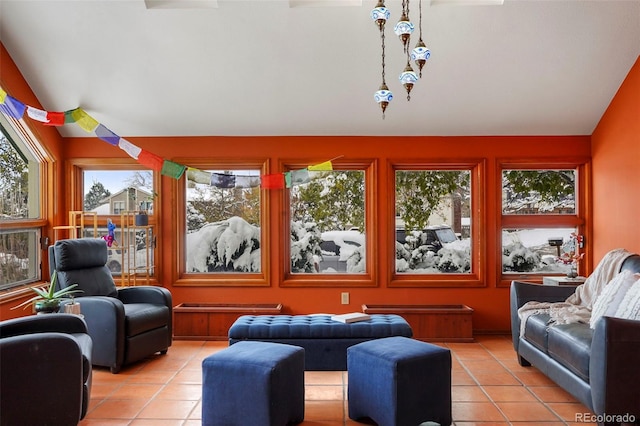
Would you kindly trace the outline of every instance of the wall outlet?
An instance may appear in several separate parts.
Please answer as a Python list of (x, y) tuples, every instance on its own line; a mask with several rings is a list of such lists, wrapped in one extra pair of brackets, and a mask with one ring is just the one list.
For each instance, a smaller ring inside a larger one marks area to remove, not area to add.
[(341, 293), (341, 304), (347, 305), (348, 303), (349, 305), (349, 294), (348, 292), (345, 292)]

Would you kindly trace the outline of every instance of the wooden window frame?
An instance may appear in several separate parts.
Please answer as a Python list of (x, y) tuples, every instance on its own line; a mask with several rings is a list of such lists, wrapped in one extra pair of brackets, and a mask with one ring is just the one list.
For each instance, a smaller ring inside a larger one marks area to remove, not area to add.
[[(375, 259), (374, 247), (377, 240), (377, 217), (376, 212), (377, 198), (376, 194), (377, 182), (377, 159), (346, 159), (332, 160), (333, 169), (338, 171), (347, 170), (358, 170), (364, 172), (365, 184), (365, 231), (366, 271), (362, 273), (291, 273), (290, 228), (291, 217), (290, 212), (290, 199), (288, 190), (283, 193), (281, 205), (283, 213), (280, 228), (286, 238), (282, 238), (279, 248), (282, 258), (280, 273), (282, 277), (281, 287), (376, 287), (378, 274)], [(280, 170), (290, 171), (305, 168), (314, 161), (290, 160), (280, 164)]]
[[(504, 273), (502, 262), (502, 229), (530, 228), (575, 228), (579, 234), (585, 236), (585, 259), (580, 262), (580, 273), (591, 269), (592, 263), (591, 251), (586, 248), (591, 240), (592, 233), (588, 213), (591, 208), (591, 163), (588, 157), (571, 157), (562, 159), (554, 158), (532, 159), (496, 159), (496, 214), (497, 218), (496, 269), (498, 278), (497, 287), (509, 287), (512, 280), (525, 280), (538, 283), (542, 283), (542, 274), (518, 273)], [(505, 170), (576, 170), (575, 214), (555, 214), (529, 215), (503, 214), (502, 205), (502, 175)]]
[[(388, 286), (396, 288), (409, 287), (486, 287), (485, 252), (486, 230), (481, 224), (486, 223), (485, 193), (484, 195), (486, 165), (484, 159), (471, 158), (454, 160), (428, 160), (422, 161), (414, 159), (408, 160), (398, 159), (388, 160), (388, 177), (387, 186), (389, 190), (388, 198), (387, 227), (387, 254)], [(395, 171), (410, 171), (414, 170), (469, 171), (470, 175), (471, 210), (471, 273), (405, 274), (396, 272), (395, 241), (395, 213), (396, 209), (395, 186)]]
[[(153, 194), (162, 194), (161, 189), (162, 185), (160, 173), (148, 168), (131, 158), (74, 158), (67, 161), (65, 165), (67, 180), (66, 179), (67, 193), (71, 194), (68, 207), (69, 211), (84, 211), (84, 171), (89, 170), (109, 171), (110, 170), (130, 170), (134, 171), (138, 170), (151, 171), (153, 175)], [(153, 214), (149, 214), (149, 225), (153, 225), (153, 234), (157, 243), (154, 253), (153, 267), (154, 273), (149, 282), (153, 285), (158, 285), (158, 277), (162, 276), (162, 271), (161, 262), (158, 261), (161, 250), (162, 233), (159, 225), (162, 217), (162, 195), (159, 195), (157, 200), (154, 204)], [(98, 228), (107, 228), (107, 220), (111, 215), (97, 215)]]
[[(172, 273), (174, 286), (207, 287), (270, 287), (270, 262), (271, 256), (269, 243), (271, 232), (270, 226), (269, 201), (268, 190), (261, 189), (260, 201), (261, 257), (261, 272), (257, 273), (231, 272), (189, 273), (185, 272), (186, 262), (186, 209), (185, 176), (179, 180), (173, 179), (172, 192), (174, 200), (176, 224), (171, 252), (176, 254)], [(192, 167), (201, 170), (259, 170), (262, 175), (269, 173), (269, 160), (264, 158), (238, 160), (234, 159), (219, 159), (208, 161), (201, 159), (187, 158), (174, 160), (182, 164), (188, 164)]]

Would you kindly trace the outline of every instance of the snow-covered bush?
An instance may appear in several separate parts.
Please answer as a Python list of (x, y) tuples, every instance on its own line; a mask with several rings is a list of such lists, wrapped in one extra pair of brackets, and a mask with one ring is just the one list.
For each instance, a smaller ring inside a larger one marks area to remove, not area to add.
[(187, 263), (186, 268), (188, 272), (259, 272), (261, 268), (260, 243), (260, 229), (239, 217), (232, 217), (226, 220), (205, 225), (196, 232), (188, 233), (186, 237), (187, 245)]
[(516, 241), (511, 244), (504, 246), (503, 251), (503, 267), (505, 272), (530, 272), (538, 269), (541, 263), (541, 258), (539, 254), (531, 249), (524, 246), (521, 242)]
[(318, 272), (316, 265), (316, 256), (321, 255), (320, 242), (322, 241), (320, 232), (315, 223), (307, 222), (293, 221), (291, 224), (291, 271), (295, 273), (314, 272)]

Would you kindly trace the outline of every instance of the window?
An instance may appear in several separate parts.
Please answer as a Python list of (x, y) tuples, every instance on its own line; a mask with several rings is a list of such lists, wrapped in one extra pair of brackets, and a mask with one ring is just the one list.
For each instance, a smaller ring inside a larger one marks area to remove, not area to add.
[[(374, 198), (373, 189), (375, 163), (367, 161), (333, 161), (333, 170), (323, 171), (309, 171), (301, 164), (285, 164), (285, 169), (290, 170), (292, 185), (286, 190), (285, 204), (288, 214), (285, 231), (289, 233), (288, 241), (283, 241), (282, 250), (286, 262), (282, 286), (334, 286), (338, 283), (351, 286), (369, 286), (376, 285), (374, 277), (376, 268), (372, 268), (372, 243), (375, 239), (375, 233), (372, 227)], [(336, 275), (341, 276), (337, 282)]]
[[(154, 228), (158, 220), (157, 196), (160, 192), (157, 174), (141, 165), (133, 159), (87, 159), (71, 159), (67, 171), (74, 196), (70, 210), (84, 215), (84, 226), (81, 231), (82, 237), (101, 237), (106, 239), (109, 246), (107, 264), (114, 277), (122, 280), (122, 285), (127, 285), (139, 276), (143, 275), (152, 279), (157, 273), (156, 249), (158, 242)], [(148, 228), (136, 227), (136, 216), (143, 211), (148, 214)], [(94, 216), (97, 222), (97, 230), (93, 225)]]
[(397, 273), (435, 274), (440, 273), (471, 273), (471, 240), (470, 227), (471, 221), (470, 174), (469, 170), (396, 170), (395, 199), (395, 224), (396, 244), (395, 269)]
[(480, 230), (479, 224), (484, 213), (479, 209), (479, 191), (483, 165), (481, 161), (470, 161), (450, 163), (442, 162), (432, 164), (415, 162), (409, 163), (399, 162), (391, 165), (392, 169), (389, 186), (393, 188), (394, 197), (390, 203), (392, 225), (388, 252), (392, 263), (390, 287), (415, 286), (481, 286), (483, 280), (479, 254)]
[(260, 186), (260, 176), (265, 173), (266, 163), (257, 161), (212, 163), (200, 164), (196, 161), (186, 160), (192, 167), (185, 174), (185, 178), (175, 182), (180, 208), (179, 216), (185, 236), (178, 241), (179, 275), (176, 285), (209, 286), (268, 286), (268, 260), (266, 250), (262, 249), (266, 231), (266, 200)]
[(291, 272), (295, 274), (302, 273), (319, 273), (323, 274), (344, 273), (364, 273), (366, 269), (365, 189), (365, 178), (363, 170), (335, 170), (319, 172), (309, 172), (309, 182), (290, 187), (291, 239), (290, 251), (291, 255)]
[[(503, 164), (501, 170), (501, 259), (502, 285), (507, 285), (512, 279), (529, 277), (541, 279), (542, 275), (565, 274), (569, 272), (571, 266), (559, 260), (563, 253), (576, 250), (568, 245), (575, 245), (574, 235), (584, 235), (584, 216), (585, 206), (578, 204), (583, 198), (579, 192), (585, 166), (578, 162), (566, 164)], [(578, 247), (579, 251), (584, 252), (585, 247)]]
[(41, 280), (40, 262), (41, 256), (40, 246), (41, 228), (46, 223), (42, 216), (43, 195), (41, 189), (41, 177), (46, 175), (46, 153), (21, 120), (12, 120), (0, 113), (0, 222), (2, 226), (0, 230), (0, 290)]

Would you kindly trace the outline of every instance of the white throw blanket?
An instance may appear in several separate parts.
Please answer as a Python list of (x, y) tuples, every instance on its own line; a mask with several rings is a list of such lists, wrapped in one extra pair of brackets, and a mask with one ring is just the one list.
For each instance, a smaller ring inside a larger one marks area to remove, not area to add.
[(520, 322), (520, 335), (523, 335), (528, 317), (535, 314), (546, 313), (550, 315), (549, 325), (574, 323), (578, 322), (589, 323), (592, 308), (596, 299), (604, 287), (619, 271), (624, 260), (632, 254), (624, 249), (614, 249), (606, 254), (584, 283), (576, 287), (576, 291), (563, 302), (541, 302), (531, 301), (524, 304), (518, 311)]

